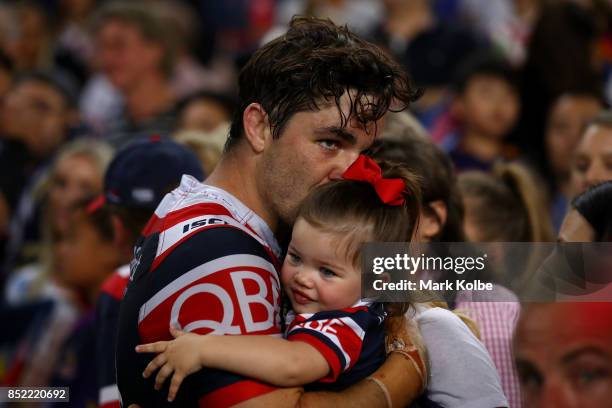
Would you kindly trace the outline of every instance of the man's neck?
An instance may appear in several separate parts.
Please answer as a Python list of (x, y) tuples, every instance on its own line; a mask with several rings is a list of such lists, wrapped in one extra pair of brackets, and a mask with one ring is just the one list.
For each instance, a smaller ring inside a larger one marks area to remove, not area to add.
[(170, 109), (174, 103), (175, 97), (170, 85), (164, 77), (158, 74), (151, 74), (143, 77), (135, 84), (125, 91), (125, 97), (127, 110), (129, 118), (136, 122), (153, 117)]
[[(279, 232), (279, 219), (265, 206), (263, 198), (259, 192), (255, 178), (256, 176), (256, 168), (254, 160), (245, 159), (237, 152), (235, 153), (225, 153), (221, 160), (213, 171), (204, 182), (209, 185), (223, 189), (233, 195), (265, 221), (269, 228), (273, 231), (275, 235)], [(236, 146), (236, 149), (248, 148), (244, 146)]]

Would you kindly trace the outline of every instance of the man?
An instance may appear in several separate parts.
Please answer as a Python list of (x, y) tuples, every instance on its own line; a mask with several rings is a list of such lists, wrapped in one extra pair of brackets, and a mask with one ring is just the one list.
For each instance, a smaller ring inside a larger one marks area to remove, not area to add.
[(167, 192), (178, 185), (183, 174), (188, 174), (200, 180), (204, 178), (202, 167), (195, 154), (179, 144), (169, 141), (162, 141), (156, 137), (135, 141), (119, 152), (110, 164), (105, 176), (104, 185), (104, 193), (88, 210), (95, 211), (102, 208), (109, 212), (113, 228), (114, 248), (122, 265), (103, 283), (96, 307), (96, 357), (99, 393), (98, 402), (101, 408), (119, 407), (119, 397), (115, 377), (115, 349), (119, 311), (119, 306), (128, 282), (129, 272), (129, 262), (133, 256), (133, 248), (140, 233), (156, 207)]
[[(404, 108), (416, 95), (401, 68), (377, 48), (328, 21), (300, 18), (293, 21), (287, 34), (258, 49), (239, 76), (239, 107), (234, 117), (224, 156), (204, 185), (186, 177), (177, 190), (165, 197), (147, 226), (132, 269), (128, 289), (121, 307), (117, 361), (118, 385), (124, 405), (161, 406), (166, 404), (167, 390), (155, 391), (151, 381), (143, 379), (141, 374), (151, 357), (134, 353), (136, 344), (170, 339), (169, 325), (200, 334), (259, 334), (280, 335), (280, 286), (278, 280), (281, 250), (277, 238), (284, 238), (295, 218), (299, 204), (314, 187), (340, 177), (343, 172), (375, 139), (378, 122), (393, 102)], [(186, 379), (175, 401), (178, 406), (294, 406), (298, 404), (384, 406), (388, 398), (402, 405), (416, 396), (420, 384), (404, 384), (402, 375), (415, 369), (394, 353), (373, 381), (364, 381), (348, 389), (345, 394), (305, 393), (299, 388), (279, 389), (225, 372), (205, 369)]]
[(515, 353), (525, 407), (536, 408), (609, 407), (612, 400), (612, 302), (566, 302), (562, 303), (530, 304), (523, 311), (517, 327), (515, 338)]
[(114, 2), (103, 6), (97, 16), (95, 27), (97, 48), (96, 53), (102, 71), (119, 91), (125, 104), (119, 118), (111, 123), (107, 132), (109, 142), (116, 147), (120, 147), (137, 137), (156, 133), (167, 134), (173, 130), (175, 117), (174, 110), (175, 95), (171, 85), (171, 77), (174, 66), (174, 43), (172, 34), (164, 24), (163, 19), (156, 13), (157, 8), (134, 2)]

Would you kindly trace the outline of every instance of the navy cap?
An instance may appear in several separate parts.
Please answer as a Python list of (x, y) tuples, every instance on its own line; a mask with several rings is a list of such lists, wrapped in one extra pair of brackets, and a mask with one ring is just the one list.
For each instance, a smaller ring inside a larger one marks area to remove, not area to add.
[(154, 210), (169, 190), (177, 186), (180, 182), (182, 175), (187, 174), (192, 176), (199, 180), (204, 180), (204, 174), (201, 163), (195, 154), (184, 146), (170, 140), (152, 136), (152, 137), (135, 141), (119, 151), (109, 165), (105, 175), (104, 186), (104, 202), (130, 208), (138, 208)]

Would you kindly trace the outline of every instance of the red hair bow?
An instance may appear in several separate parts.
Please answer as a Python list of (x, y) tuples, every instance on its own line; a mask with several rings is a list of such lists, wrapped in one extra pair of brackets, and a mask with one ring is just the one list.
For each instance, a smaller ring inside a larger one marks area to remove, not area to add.
[(405, 187), (405, 181), (399, 178), (385, 179), (382, 176), (382, 171), (378, 164), (370, 158), (364, 155), (360, 155), (356, 161), (343, 173), (342, 177), (347, 180), (362, 181), (370, 183), (375, 189), (383, 203), (394, 206), (398, 206), (404, 204), (405, 200), (403, 194)]

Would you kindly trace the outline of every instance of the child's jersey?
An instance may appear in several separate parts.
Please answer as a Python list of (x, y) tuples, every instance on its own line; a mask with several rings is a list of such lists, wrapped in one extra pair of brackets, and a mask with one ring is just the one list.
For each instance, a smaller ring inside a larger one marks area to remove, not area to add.
[(295, 314), (291, 311), (287, 317), (287, 325), (286, 338), (291, 341), (302, 341), (308, 343), (320, 352), (327, 361), (330, 367), (329, 375), (305, 388), (309, 390), (341, 390), (367, 377), (382, 365), (385, 359), (385, 351), (384, 342), (385, 336), (383, 323), (385, 316), (382, 304), (359, 302), (351, 307), (339, 310), (319, 312), (312, 314)]

